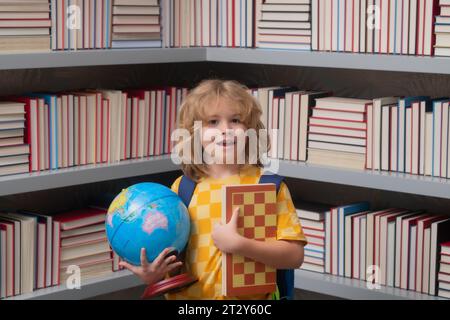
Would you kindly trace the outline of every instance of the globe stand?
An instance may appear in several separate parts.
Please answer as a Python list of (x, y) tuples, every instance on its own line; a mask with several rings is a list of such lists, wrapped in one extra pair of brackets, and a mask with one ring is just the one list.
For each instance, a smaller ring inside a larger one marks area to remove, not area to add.
[[(186, 273), (182, 273), (181, 274), (179, 270), (168, 274), (170, 277), (154, 284), (148, 286), (145, 290), (141, 298), (143, 299), (147, 299), (166, 294), (167, 293), (173, 293), (179, 291), (184, 288), (198, 281), (199, 280)], [(177, 251), (172, 251), (165, 257), (167, 258), (172, 255), (177, 255), (177, 260), (175, 261), (180, 261)]]

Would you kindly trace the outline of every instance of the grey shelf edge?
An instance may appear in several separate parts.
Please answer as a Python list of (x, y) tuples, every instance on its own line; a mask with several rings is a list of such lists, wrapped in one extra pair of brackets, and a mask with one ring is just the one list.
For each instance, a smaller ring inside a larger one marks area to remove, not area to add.
[(217, 48), (207, 48), (207, 60), (217, 62), (260, 64), (313, 67), (367, 70), (407, 72), (442, 74), (450, 74), (450, 58), (446, 57), (431, 57), (392, 55), (352, 53), (307, 51), (282, 50), (268, 49)]
[(295, 270), (295, 286), (297, 289), (301, 289), (321, 294), (328, 295), (345, 299), (358, 300), (446, 300), (439, 297), (391, 287), (382, 286), (378, 289), (368, 289), (366, 281), (363, 281), (325, 274), (302, 270)]
[(450, 199), (450, 179), (437, 178), (433, 177), (414, 175), (392, 172), (384, 172), (365, 170), (353, 170), (313, 165), (302, 162), (281, 160), (279, 164), (279, 174), (288, 177), (296, 178), (315, 181), (340, 184), (352, 186), (369, 188), (390, 191), (421, 195), (446, 199)]
[(93, 297), (142, 285), (141, 280), (130, 272), (126, 270), (118, 271), (105, 276), (94, 279), (88, 280), (84, 283), (81, 283), (80, 289), (68, 289), (66, 285), (63, 285), (37, 290), (33, 292), (9, 298), (5, 300), (76, 300), (92, 298)]
[[(347, 278), (301, 270), (295, 270), (295, 286), (296, 288), (346, 299), (365, 300), (398, 300), (402, 299), (427, 300), (440, 300), (442, 298), (400, 289), (382, 286), (378, 289), (371, 290), (367, 288), (366, 282)], [(69, 289), (64, 285), (38, 290), (30, 293), (6, 299), (9, 300), (66, 300), (85, 299), (108, 293), (126, 289), (142, 285), (142, 282), (135, 276), (128, 271), (124, 270), (112, 273), (110, 275), (89, 280), (82, 284), (80, 289)]]
[(117, 65), (140, 64), (165, 63), (190, 62), (206, 61), (206, 48), (181, 48), (177, 49), (163, 48), (153, 48), (151, 49), (117, 49), (65, 51), (54, 51), (23, 53), (0, 53), (0, 70), (23, 69), (69, 67), (92, 66)]
[(171, 161), (170, 156), (167, 155), (163, 156), (157, 156), (148, 158), (128, 160), (110, 164), (102, 164), (90, 165), (47, 171), (6, 176), (0, 177), (0, 196), (37, 191), (96, 182), (125, 178), (172, 171), (180, 169)]
[(450, 74), (450, 57), (430, 57), (351, 53), (263, 49), (237, 48), (196, 47), (194, 48), (161, 48), (139, 49), (117, 49), (39, 52), (29, 53), (0, 53), (0, 70), (44, 68), (114, 65), (191, 62), (214, 62), (264, 64), (313, 67), (404, 72), (442, 74)]
[[(116, 163), (81, 166), (70, 168), (0, 177), (0, 196), (44, 190), (82, 184), (98, 182), (165, 172), (179, 170), (179, 166), (173, 163), (169, 155), (141, 159), (127, 160)], [(450, 179), (445, 179), (389, 172), (383, 172), (364, 170), (354, 170), (312, 165), (303, 162), (280, 160), (277, 172), (281, 175), (288, 177), (330, 183), (413, 194), (441, 198), (450, 199)]]

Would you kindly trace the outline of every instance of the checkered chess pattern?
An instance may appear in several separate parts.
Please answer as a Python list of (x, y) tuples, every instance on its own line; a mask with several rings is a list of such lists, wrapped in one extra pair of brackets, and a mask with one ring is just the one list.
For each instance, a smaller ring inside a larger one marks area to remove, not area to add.
[[(223, 179), (216, 179), (206, 178), (197, 185), (188, 209), (191, 220), (191, 232), (186, 252), (185, 269), (190, 272), (193, 276), (198, 277), (199, 281), (188, 288), (174, 294), (166, 295), (167, 299), (232, 299), (222, 296), (222, 253), (215, 247), (211, 234), (215, 224), (221, 222), (222, 198), (221, 190), (223, 185), (250, 184), (257, 184), (261, 174), (259, 168), (250, 168), (246, 172)], [(283, 182), (276, 199), (277, 224), (276, 235), (277, 239), (294, 240), (302, 240), (306, 241), (287, 187)], [(177, 193), (181, 179), (181, 176), (172, 184), (172, 190)], [(265, 295), (245, 298), (260, 299), (266, 299)]]
[[(234, 193), (232, 196), (232, 208), (239, 207), (241, 213), (238, 219), (238, 232), (245, 237), (261, 241), (276, 239), (277, 231), (277, 219), (276, 196), (273, 192), (268, 191), (266, 192), (256, 192)], [(248, 258), (236, 255), (232, 255), (233, 275), (233, 287), (256, 286), (276, 282), (276, 270), (254, 261)]]

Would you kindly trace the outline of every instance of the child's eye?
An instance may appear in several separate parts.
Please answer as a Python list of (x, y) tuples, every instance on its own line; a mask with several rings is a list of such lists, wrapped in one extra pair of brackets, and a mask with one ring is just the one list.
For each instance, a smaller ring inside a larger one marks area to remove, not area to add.
[(219, 120), (213, 119), (212, 120), (208, 120), (207, 124), (208, 122), (208, 125), (214, 126), (217, 125), (218, 121)]
[(232, 123), (240, 123), (240, 119), (238, 118), (234, 118), (233, 120), (232, 118)]

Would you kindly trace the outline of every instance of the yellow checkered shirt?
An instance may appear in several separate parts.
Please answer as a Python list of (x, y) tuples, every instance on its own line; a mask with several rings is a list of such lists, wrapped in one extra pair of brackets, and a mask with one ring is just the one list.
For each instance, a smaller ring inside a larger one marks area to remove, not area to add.
[[(214, 245), (211, 235), (213, 226), (221, 221), (221, 189), (223, 185), (244, 184), (257, 184), (262, 171), (257, 167), (251, 167), (237, 174), (222, 179), (204, 178), (198, 183), (195, 189), (188, 209), (191, 221), (191, 232), (188, 245), (186, 250), (185, 267), (193, 276), (198, 278), (198, 282), (176, 293), (167, 294), (165, 299), (271, 299), (271, 294), (266, 295), (233, 297), (226, 297), (222, 295), (222, 274), (221, 270), (222, 252)], [(285, 183), (282, 183), (277, 196), (277, 240), (298, 240), (307, 243), (289, 191)], [(175, 180), (171, 188), (174, 192), (178, 193), (181, 176)]]

